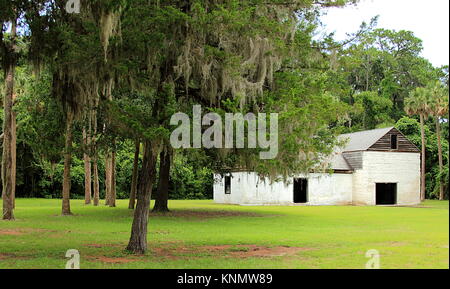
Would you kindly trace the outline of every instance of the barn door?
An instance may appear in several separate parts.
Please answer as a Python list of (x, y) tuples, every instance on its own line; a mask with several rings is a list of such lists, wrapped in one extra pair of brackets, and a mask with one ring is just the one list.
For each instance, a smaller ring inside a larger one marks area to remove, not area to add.
[(304, 178), (298, 178), (294, 179), (294, 203), (298, 203), (299, 204), (308, 202), (308, 180)]
[(397, 184), (395, 183), (377, 183), (376, 186), (376, 205), (396, 205), (397, 203)]

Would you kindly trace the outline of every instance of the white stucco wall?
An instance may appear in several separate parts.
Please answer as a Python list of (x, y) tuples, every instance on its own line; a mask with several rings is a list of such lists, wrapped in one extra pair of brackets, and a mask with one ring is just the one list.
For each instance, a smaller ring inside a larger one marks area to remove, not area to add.
[(353, 180), (352, 201), (353, 205), (368, 205), (372, 203), (373, 193), (370, 191), (367, 183), (368, 181), (367, 171), (363, 169), (359, 170), (356, 170), (352, 176)]
[[(259, 179), (256, 173), (251, 173), (243, 172), (241, 173), (233, 173), (231, 181), (231, 194), (225, 194), (225, 190), (224, 179), (220, 179), (220, 181), (215, 183), (214, 188), (214, 200), (216, 203), (249, 205), (276, 204), (292, 204), (292, 199), (287, 193), (290, 185), (286, 185), (282, 182), (276, 182), (272, 184), (268, 181), (265, 182)], [(220, 177), (216, 176), (217, 180)]]
[[(362, 154), (363, 162), (363, 168), (351, 174), (311, 174), (307, 176), (298, 176), (308, 179), (308, 205), (376, 205), (376, 183), (397, 183), (397, 205), (415, 205), (420, 203), (420, 153), (375, 152), (367, 151)], [(232, 173), (231, 188), (231, 195), (226, 195), (224, 191), (224, 179), (216, 176), (219, 181), (214, 184), (214, 199), (215, 203), (249, 205), (293, 205), (294, 187), (292, 179), (288, 184), (281, 182), (272, 183), (261, 181), (255, 173)]]
[[(243, 173), (232, 173), (231, 194), (227, 195), (225, 193), (224, 180), (217, 176), (215, 177), (220, 180), (214, 184), (214, 199), (215, 203), (249, 205), (293, 205), (294, 191), (294, 186), (292, 180), (287, 184), (283, 182), (275, 182), (271, 184), (268, 180), (265, 182), (259, 179), (255, 173)], [(308, 176), (298, 176), (304, 178), (308, 178), (308, 203), (305, 205), (347, 205), (352, 203), (352, 174), (312, 174)]]
[(353, 175), (353, 201), (355, 205), (376, 205), (376, 183), (397, 183), (397, 205), (415, 205), (420, 203), (420, 153), (386, 152), (380, 152), (366, 151), (363, 155), (363, 169), (356, 171)]
[(352, 174), (311, 174), (308, 179), (309, 180), (308, 184), (309, 186), (308, 190), (309, 198), (309, 205), (351, 205), (352, 201), (352, 183), (353, 179)]

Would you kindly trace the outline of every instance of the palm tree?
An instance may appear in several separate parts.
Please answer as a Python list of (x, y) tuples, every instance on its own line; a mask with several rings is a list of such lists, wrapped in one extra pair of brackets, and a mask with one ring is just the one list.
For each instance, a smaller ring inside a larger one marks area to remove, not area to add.
[(405, 101), (405, 112), (409, 115), (420, 115), (421, 137), (422, 142), (421, 155), (421, 201), (424, 201), (426, 196), (426, 184), (425, 180), (426, 166), (426, 151), (425, 134), (424, 125), (425, 119), (430, 115), (429, 96), (429, 90), (423, 87), (419, 87), (410, 93), (410, 95)]
[(430, 92), (430, 109), (431, 113), (435, 118), (436, 126), (436, 130), (438, 145), (439, 171), (440, 172), (439, 187), (440, 192), (439, 197), (440, 200), (444, 200), (445, 195), (444, 192), (444, 186), (442, 178), (443, 170), (443, 156), (441, 138), (441, 129), (440, 125), (441, 121), (441, 118), (448, 116), (449, 108), (448, 110), (449, 101), (449, 97), (448, 90), (439, 82), (431, 84), (427, 87)]

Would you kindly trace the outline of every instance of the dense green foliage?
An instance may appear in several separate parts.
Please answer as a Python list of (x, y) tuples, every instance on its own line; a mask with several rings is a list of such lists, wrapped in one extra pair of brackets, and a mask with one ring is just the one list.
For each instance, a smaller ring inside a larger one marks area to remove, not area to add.
[[(445, 133), (443, 135), (443, 151), (448, 153), (444, 153), (444, 164), (445, 164), (442, 176), (439, 171), (438, 162), (438, 152), (437, 137), (435, 131), (433, 122), (430, 122), (430, 125), (425, 125), (426, 143), (426, 152), (427, 157), (426, 162), (426, 166), (428, 170), (426, 176), (427, 193), (429, 198), (439, 198), (439, 180), (440, 176), (444, 180), (445, 186), (446, 196), (448, 199), (449, 175), (448, 162), (449, 164), (448, 155), (449, 148), (448, 135), (449, 128), (447, 122), (442, 125), (442, 129)], [(421, 139), (420, 126), (419, 122), (415, 119), (407, 117), (404, 117), (397, 122), (396, 127), (398, 129), (408, 137), (417, 147), (421, 147)]]
[[(77, 115), (74, 130), (72, 173), (72, 197), (82, 197), (84, 184), (83, 153), (87, 150), (82, 146), (83, 110), (92, 106), (89, 97), (102, 99), (97, 109), (99, 124), (109, 124), (98, 131), (99, 167), (100, 176), (105, 174), (104, 154), (112, 148), (117, 152), (117, 198), (127, 198), (130, 190), (135, 138), (166, 141), (170, 130), (166, 120), (176, 111), (190, 111), (193, 104), (202, 104), (219, 113), (232, 112), (278, 112), (280, 116), (280, 152), (277, 160), (259, 161), (257, 150), (192, 152), (179, 150), (175, 153), (170, 183), (170, 198), (177, 199), (211, 198), (212, 171), (222, 171), (236, 166), (254, 170), (265, 176), (287, 176), (312, 169), (319, 169), (320, 156), (332, 152), (338, 134), (395, 125), (420, 148), (420, 130), (417, 116), (406, 117), (405, 100), (414, 90), (439, 80), (448, 90), (448, 68), (436, 68), (420, 56), (423, 42), (410, 32), (375, 29), (376, 21), (362, 27), (347, 43), (334, 42), (332, 36), (317, 40), (313, 38), (319, 26), (320, 7), (310, 7), (311, 1), (292, 1), (298, 10), (296, 20), (277, 21), (290, 11), (262, 5), (262, 0), (246, 1), (229, 1), (216, 6), (214, 1), (196, 1), (188, 8), (175, 1), (157, 2), (149, 1), (94, 1), (90, 7), (92, 13), (77, 17), (60, 11), (43, 19), (29, 12), (31, 34), (25, 32), (20, 42), (25, 48), (17, 70), (16, 82), (18, 127), (17, 197), (60, 197), (63, 177), (64, 130), (68, 110), (74, 110)], [(431, 114), (426, 121), (427, 177), (427, 195), (435, 198), (439, 178), (445, 179), (448, 193), (448, 122), (442, 121), (442, 137), (444, 156), (444, 171), (441, 176), (438, 168), (436, 128)], [(124, 2), (126, 8), (121, 21), (121, 33), (116, 33), (114, 13)], [(37, 76), (26, 58), (45, 63)], [(69, 95), (57, 84), (62, 75), (68, 79)], [(350, 1), (324, 1), (325, 5), (342, 5)], [(101, 22), (105, 15), (112, 16), (110, 25)], [(45, 39), (55, 34), (58, 38), (54, 43)], [(285, 34), (292, 23), (297, 24), (291, 33)], [(100, 187), (103, 195), (104, 180), (100, 177)], [(51, 34), (44, 34), (46, 25)], [(30, 12), (28, 6), (23, 6), (24, 11)], [(116, 86), (111, 93), (113, 79)]]

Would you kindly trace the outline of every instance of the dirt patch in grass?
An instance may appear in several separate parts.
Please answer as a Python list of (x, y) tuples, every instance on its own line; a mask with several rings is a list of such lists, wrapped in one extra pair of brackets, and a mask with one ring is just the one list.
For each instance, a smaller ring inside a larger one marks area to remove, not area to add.
[(5, 230), (0, 230), (0, 235), (12, 236), (16, 236), (23, 235), (24, 233), (16, 229), (9, 229)]
[(6, 253), (0, 253), (0, 260), (14, 259), (15, 257), (15, 255), (14, 254)]
[(187, 248), (163, 248), (157, 247), (159, 248), (152, 248), (150, 254), (156, 256), (159, 258), (174, 260), (179, 259), (184, 257), (180, 255), (182, 255), (193, 253), (189, 251), (188, 252)]
[(96, 256), (87, 256), (85, 257), (87, 260), (105, 263), (114, 264), (123, 264), (139, 261), (141, 260), (136, 258), (116, 257)]
[(162, 247), (156, 247), (151, 249), (152, 255), (159, 258), (174, 259), (208, 256), (239, 258), (247, 258), (256, 257), (265, 258), (287, 256), (293, 256), (300, 252), (313, 250), (310, 248), (294, 247), (282, 246), (272, 247), (253, 245), (218, 245), (216, 246), (188, 247), (184, 246)]
[(406, 242), (392, 241), (394, 242), (391, 242), (388, 244), (392, 247), (401, 247), (406, 246), (409, 244)]
[(229, 256), (234, 257), (240, 258), (257, 257), (267, 257), (288, 256), (297, 254), (298, 252), (311, 250), (310, 248), (294, 247), (283, 246), (271, 247), (262, 246), (254, 245), (239, 245), (235, 246), (229, 245), (223, 245), (221, 246), (207, 246), (201, 248), (204, 250), (215, 252), (219, 254), (224, 253)]
[(213, 218), (234, 217), (273, 217), (277, 215), (272, 215), (253, 213), (249, 212), (231, 211), (227, 211), (205, 210), (175, 210), (167, 213), (150, 213), (151, 216), (156, 217), (170, 217), (190, 219), (209, 219)]
[(19, 256), (15, 254), (11, 253), (0, 253), (0, 260), (21, 260), (30, 259), (24, 256)]
[(50, 230), (41, 229), (27, 228), (19, 228), (17, 229), (0, 229), (0, 235), (11, 236), (18, 236), (31, 233), (53, 232)]
[(89, 244), (83, 244), (83, 246), (93, 248), (97, 248), (114, 247), (121, 247), (124, 245), (114, 244), (104, 244), (93, 243)]
[[(81, 257), (92, 262), (99, 262), (107, 264), (116, 265), (124, 264), (149, 260), (168, 261), (194, 259), (207, 257), (220, 258), (233, 258), (237, 259), (254, 258), (295, 257), (301, 257), (297, 255), (300, 252), (313, 250), (309, 248), (281, 246), (273, 247), (254, 245), (228, 245), (206, 246), (187, 246), (179, 243), (164, 246), (154, 247), (150, 247), (148, 253), (144, 255), (122, 255), (123, 250), (117, 251), (118, 256), (90, 255)], [(100, 244), (85, 244), (91, 247), (99, 248), (109, 246)]]

